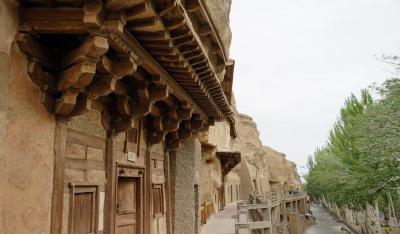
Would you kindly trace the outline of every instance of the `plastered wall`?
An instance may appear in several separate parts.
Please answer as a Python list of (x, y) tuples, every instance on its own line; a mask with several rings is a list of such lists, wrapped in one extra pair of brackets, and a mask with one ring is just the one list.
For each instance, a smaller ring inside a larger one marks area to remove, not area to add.
[[(2, 85), (8, 83), (5, 94), (3, 89), (2, 97), (6, 96), (8, 100), (2, 106), (4, 114), (4, 107), (6, 123), (0, 127), (4, 145), (0, 148), (2, 152), (1, 161), (1, 190), (2, 212), (0, 233), (49, 233), (50, 225), (51, 197), (53, 181), (54, 133), (55, 121), (54, 117), (45, 111), (40, 101), (40, 91), (31, 81), (27, 75), (27, 60), (14, 44), (10, 51), (9, 62), (10, 66), (8, 78), (1, 76)], [(4, 14), (5, 9), (3, 4), (0, 13)], [(0, 28), (0, 30), (10, 30), (10, 28)], [(0, 72), (7, 75), (7, 70)], [(3, 16), (2, 19), (12, 19)], [(0, 59), (4, 63), (3, 55)]]

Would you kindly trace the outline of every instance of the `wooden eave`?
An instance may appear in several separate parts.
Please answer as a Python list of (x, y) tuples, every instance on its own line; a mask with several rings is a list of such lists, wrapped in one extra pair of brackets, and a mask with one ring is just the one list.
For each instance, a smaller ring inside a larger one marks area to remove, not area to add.
[[(222, 41), (218, 32), (211, 17), (208, 9), (204, 1), (205, 0), (191, 0), (193, 1), (197, 1), (200, 8), (200, 12), (201, 16), (205, 22), (209, 25), (212, 31), (211, 38), (215, 45), (218, 45), (220, 52), (219, 52), (226, 64), (227, 61), (228, 63), (228, 59), (225, 47), (223, 45)], [(187, 0), (185, 1), (188, 2)]]
[[(212, 62), (209, 53), (215, 53), (215, 47), (212, 52), (206, 49), (187, 12), (180, 1), (170, 1), (167, 6), (161, 4), (157, 4), (157, 1), (144, 1), (145, 6), (141, 9), (147, 9), (146, 13), (142, 13), (141, 16), (127, 16), (128, 19), (126, 28), (136, 37), (143, 46), (177, 81), (199, 104), (207, 114), (218, 120), (231, 116), (233, 112), (224, 94), (215, 70), (216, 65)], [(214, 38), (218, 38), (215, 29), (213, 32)], [(222, 47), (218, 47), (217, 51), (222, 54)], [(212, 43), (222, 46), (220, 41)], [(222, 66), (225, 66), (225, 60), (222, 60)], [(199, 4), (199, 9), (206, 9)], [(206, 82), (212, 79), (214, 83)], [(160, 38), (160, 31), (164, 34)], [(149, 19), (148, 27), (145, 26)], [(176, 56), (176, 59), (169, 57)], [(211, 22), (209, 18), (206, 22)]]
[[(168, 134), (170, 141), (179, 147), (179, 141), (191, 136), (192, 132), (206, 131), (213, 121), (225, 119), (230, 123), (232, 136), (236, 137), (233, 112), (216, 74), (211, 56), (214, 51), (207, 50), (192, 24), (181, 2), (174, 1), (142, 0), (75, 0), (66, 2), (61, 0), (21, 0), (20, 31), (16, 40), (21, 49), (32, 63), (30, 76), (32, 80), (40, 86), (44, 92), (43, 102), (49, 111), (57, 115), (69, 117), (80, 114), (98, 103), (98, 98), (114, 93), (118, 98), (117, 108), (119, 113), (118, 121), (113, 128), (118, 131), (122, 131), (132, 125), (132, 120), (150, 115), (155, 133), (153, 142), (159, 142)], [(87, 37), (79, 48), (72, 51), (58, 51), (59, 55), (35, 39), (46, 35)], [(132, 97), (128, 87), (119, 80), (125, 77), (133, 77), (137, 94)], [(92, 52), (85, 47), (88, 43), (93, 47), (93, 39), (105, 41), (104, 48), (97, 48)], [(156, 102), (165, 102), (168, 110), (159, 111)], [(116, 60), (107, 54), (110, 48), (117, 56)], [(132, 104), (132, 98), (138, 98), (139, 103)], [(71, 57), (70, 61), (65, 62), (64, 56)], [(96, 77), (99, 72), (102, 77)], [(160, 120), (159, 114), (165, 120)], [(138, 106), (132, 109), (132, 105)]]
[(158, 62), (154, 59), (128, 31), (125, 28), (124, 31), (119, 33), (120, 36), (125, 39), (128, 44), (132, 47), (132, 49), (136, 51), (143, 61), (143, 67), (150, 71), (154, 71), (155, 74), (159, 74), (161, 78), (173, 91), (174, 96), (183, 101), (187, 101), (189, 105), (193, 108), (195, 112), (200, 114), (199, 115), (206, 121), (210, 120), (208, 116), (203, 110), (193, 99), (183, 87), (179, 84), (177, 82)]
[(234, 72), (235, 61), (233, 60), (231, 60), (226, 66), (226, 71), (224, 79), (222, 83), (222, 87), (225, 94), (229, 103), (233, 102), (232, 101), (232, 91)]

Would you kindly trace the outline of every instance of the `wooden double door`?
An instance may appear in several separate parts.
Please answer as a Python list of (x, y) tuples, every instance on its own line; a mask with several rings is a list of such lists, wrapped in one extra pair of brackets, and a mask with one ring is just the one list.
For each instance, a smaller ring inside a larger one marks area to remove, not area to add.
[(118, 170), (116, 194), (116, 217), (115, 234), (142, 234), (143, 232), (143, 182), (142, 178), (143, 172), (139, 169), (119, 167)]

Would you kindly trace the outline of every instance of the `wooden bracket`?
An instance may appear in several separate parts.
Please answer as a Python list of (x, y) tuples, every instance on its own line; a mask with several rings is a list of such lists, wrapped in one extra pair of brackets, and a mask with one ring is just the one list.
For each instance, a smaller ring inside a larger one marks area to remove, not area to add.
[(71, 91), (67, 91), (58, 99), (56, 101), (55, 110), (55, 114), (63, 116), (67, 116), (71, 113), (75, 106), (77, 101), (78, 92)]
[(100, 28), (101, 25), (104, 18), (104, 14), (102, 1), (100, 0), (85, 0), (84, 3), (83, 7), (84, 15), (83, 22), (90, 28)]

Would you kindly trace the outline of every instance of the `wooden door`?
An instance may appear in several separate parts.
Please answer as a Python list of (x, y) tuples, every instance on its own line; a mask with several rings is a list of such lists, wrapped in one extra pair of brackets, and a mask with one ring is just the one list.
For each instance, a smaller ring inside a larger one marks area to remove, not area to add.
[(98, 200), (99, 194), (97, 185), (76, 185), (70, 184), (71, 193), (70, 194), (69, 220), (69, 234), (93, 234), (98, 232)]
[(141, 230), (139, 217), (140, 209), (140, 198), (141, 192), (140, 179), (133, 177), (118, 177), (117, 188), (117, 198), (116, 210), (117, 208), (116, 217), (116, 234), (140, 234), (140, 230)]
[(91, 193), (82, 193), (75, 195), (75, 199), (74, 204), (76, 208), (74, 213), (73, 220), (74, 225), (73, 228), (73, 232), (71, 233), (78, 234), (83, 234), (94, 233), (94, 224), (93, 224), (91, 219), (93, 211), (92, 207), (93, 201), (93, 197)]

